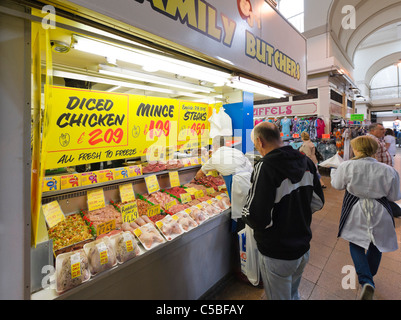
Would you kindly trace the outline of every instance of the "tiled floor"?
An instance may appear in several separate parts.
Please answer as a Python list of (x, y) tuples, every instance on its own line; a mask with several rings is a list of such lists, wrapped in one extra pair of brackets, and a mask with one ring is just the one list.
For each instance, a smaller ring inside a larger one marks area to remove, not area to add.
[[(325, 190), (325, 205), (323, 209), (313, 215), (312, 227), (313, 237), (311, 243), (311, 249), (310, 260), (304, 271), (299, 290), (302, 300), (352, 300), (359, 299), (360, 287), (356, 279), (355, 288), (344, 289), (342, 284), (350, 286), (353, 282), (348, 280), (350, 272), (343, 268), (350, 265), (353, 269), (353, 263), (350, 256), (348, 242), (337, 237), (338, 227), (344, 191), (339, 191), (330, 187), (330, 177), (323, 177), (324, 183), (328, 186)], [(376, 286), (374, 300), (401, 300), (401, 218), (395, 218), (396, 231), (399, 242), (399, 249), (394, 252), (383, 254), (379, 270), (374, 279)], [(261, 300), (266, 299), (263, 289), (251, 285), (234, 277), (214, 298), (221, 300)], [(395, 161), (395, 166), (401, 177), (401, 149), (399, 149)]]

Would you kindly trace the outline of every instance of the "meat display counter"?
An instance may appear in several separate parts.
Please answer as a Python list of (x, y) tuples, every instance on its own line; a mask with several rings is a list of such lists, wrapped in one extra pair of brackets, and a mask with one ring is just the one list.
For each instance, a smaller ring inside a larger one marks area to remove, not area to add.
[[(197, 300), (233, 270), (233, 235), (231, 231), (231, 210), (227, 209), (221, 213), (210, 218), (195, 228), (148, 251), (132, 259), (90, 278), (90, 280), (61, 294), (57, 293), (54, 286), (43, 284), (44, 277), (43, 266), (50, 263), (52, 250), (48, 250), (49, 254), (43, 253), (43, 246), (32, 248), (31, 257), (34, 267), (32, 272), (32, 280), (38, 284), (33, 287), (37, 289), (32, 293), (31, 298), (35, 300), (68, 299), (105, 299), (160, 300), (164, 299), (175, 300)], [(44, 194), (41, 202), (46, 203), (57, 199), (63, 212), (76, 212), (86, 207), (86, 193), (90, 188), (85, 186), (70, 192), (57, 191)], [(106, 203), (119, 200), (119, 185), (129, 182), (133, 182), (135, 193), (144, 194), (147, 190), (144, 175), (102, 184)], [(179, 177), (182, 184), (190, 183), (200, 166), (194, 166), (178, 169)], [(170, 188), (168, 170), (156, 173), (160, 188)]]

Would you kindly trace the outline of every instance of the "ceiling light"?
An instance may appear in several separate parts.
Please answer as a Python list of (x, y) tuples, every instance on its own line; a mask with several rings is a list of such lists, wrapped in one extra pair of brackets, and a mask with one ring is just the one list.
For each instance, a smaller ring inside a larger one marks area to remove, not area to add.
[(213, 89), (203, 86), (192, 84), (177, 80), (151, 75), (130, 70), (116, 67), (112, 67), (105, 65), (101, 64), (99, 67), (99, 73), (105, 74), (116, 77), (119, 77), (132, 80), (147, 82), (168, 86), (189, 90), (200, 92), (211, 93)]
[(226, 85), (237, 89), (253, 93), (264, 95), (270, 97), (277, 98), (281, 98), (285, 97), (286, 92), (283, 91), (278, 89), (273, 88), (267, 85), (262, 84), (258, 82), (238, 77), (233, 77)]
[(119, 46), (104, 42), (74, 35), (74, 49), (106, 57), (111, 57), (117, 60), (123, 61), (144, 67), (151, 66), (160, 70), (194, 79), (203, 80), (213, 83), (220, 83), (227, 80), (231, 75), (228, 73), (194, 64), (173, 58), (132, 49), (125, 47)]

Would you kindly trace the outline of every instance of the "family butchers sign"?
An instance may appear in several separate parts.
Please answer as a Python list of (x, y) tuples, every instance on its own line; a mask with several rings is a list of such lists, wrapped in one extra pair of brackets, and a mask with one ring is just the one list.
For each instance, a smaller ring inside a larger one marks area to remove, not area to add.
[(208, 117), (209, 105), (201, 103), (188, 103), (173, 99), (114, 93), (52, 86), (51, 100), (46, 109), (46, 118), (44, 131), (46, 162), (46, 169), (141, 156), (150, 156), (149, 160), (160, 159), (167, 153), (166, 148), (178, 150), (188, 141), (193, 141), (197, 143), (208, 137), (209, 131)]
[[(273, 84), (293, 92), (307, 93), (306, 84), (307, 79), (306, 66), (306, 39), (297, 31), (273, 8), (263, 0), (133, 0), (69, 0), (71, 2), (111, 18), (170, 41), (172, 46), (178, 48), (185, 47), (207, 56), (231, 69), (241, 71), (264, 79)], [(81, 14), (82, 10), (77, 9), (77, 15)]]

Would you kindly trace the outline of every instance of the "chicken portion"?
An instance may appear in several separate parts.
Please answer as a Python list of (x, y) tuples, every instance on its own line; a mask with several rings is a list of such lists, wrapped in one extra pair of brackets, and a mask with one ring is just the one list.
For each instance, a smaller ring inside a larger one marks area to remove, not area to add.
[(166, 217), (156, 223), (156, 224), (162, 233), (166, 238), (167, 240), (171, 240), (177, 236), (183, 233), (183, 230), (176, 220), (171, 217), (173, 216), (167, 215)]
[(177, 219), (177, 223), (180, 224), (184, 231), (188, 231), (198, 226), (198, 225), (188, 214), (183, 211), (182, 211), (174, 215), (179, 219)]
[(139, 232), (137, 231), (135, 233), (142, 244), (145, 248), (145, 249), (149, 250), (154, 247), (154, 246), (165, 242), (163, 238), (152, 223), (148, 223), (144, 225), (139, 227)]

